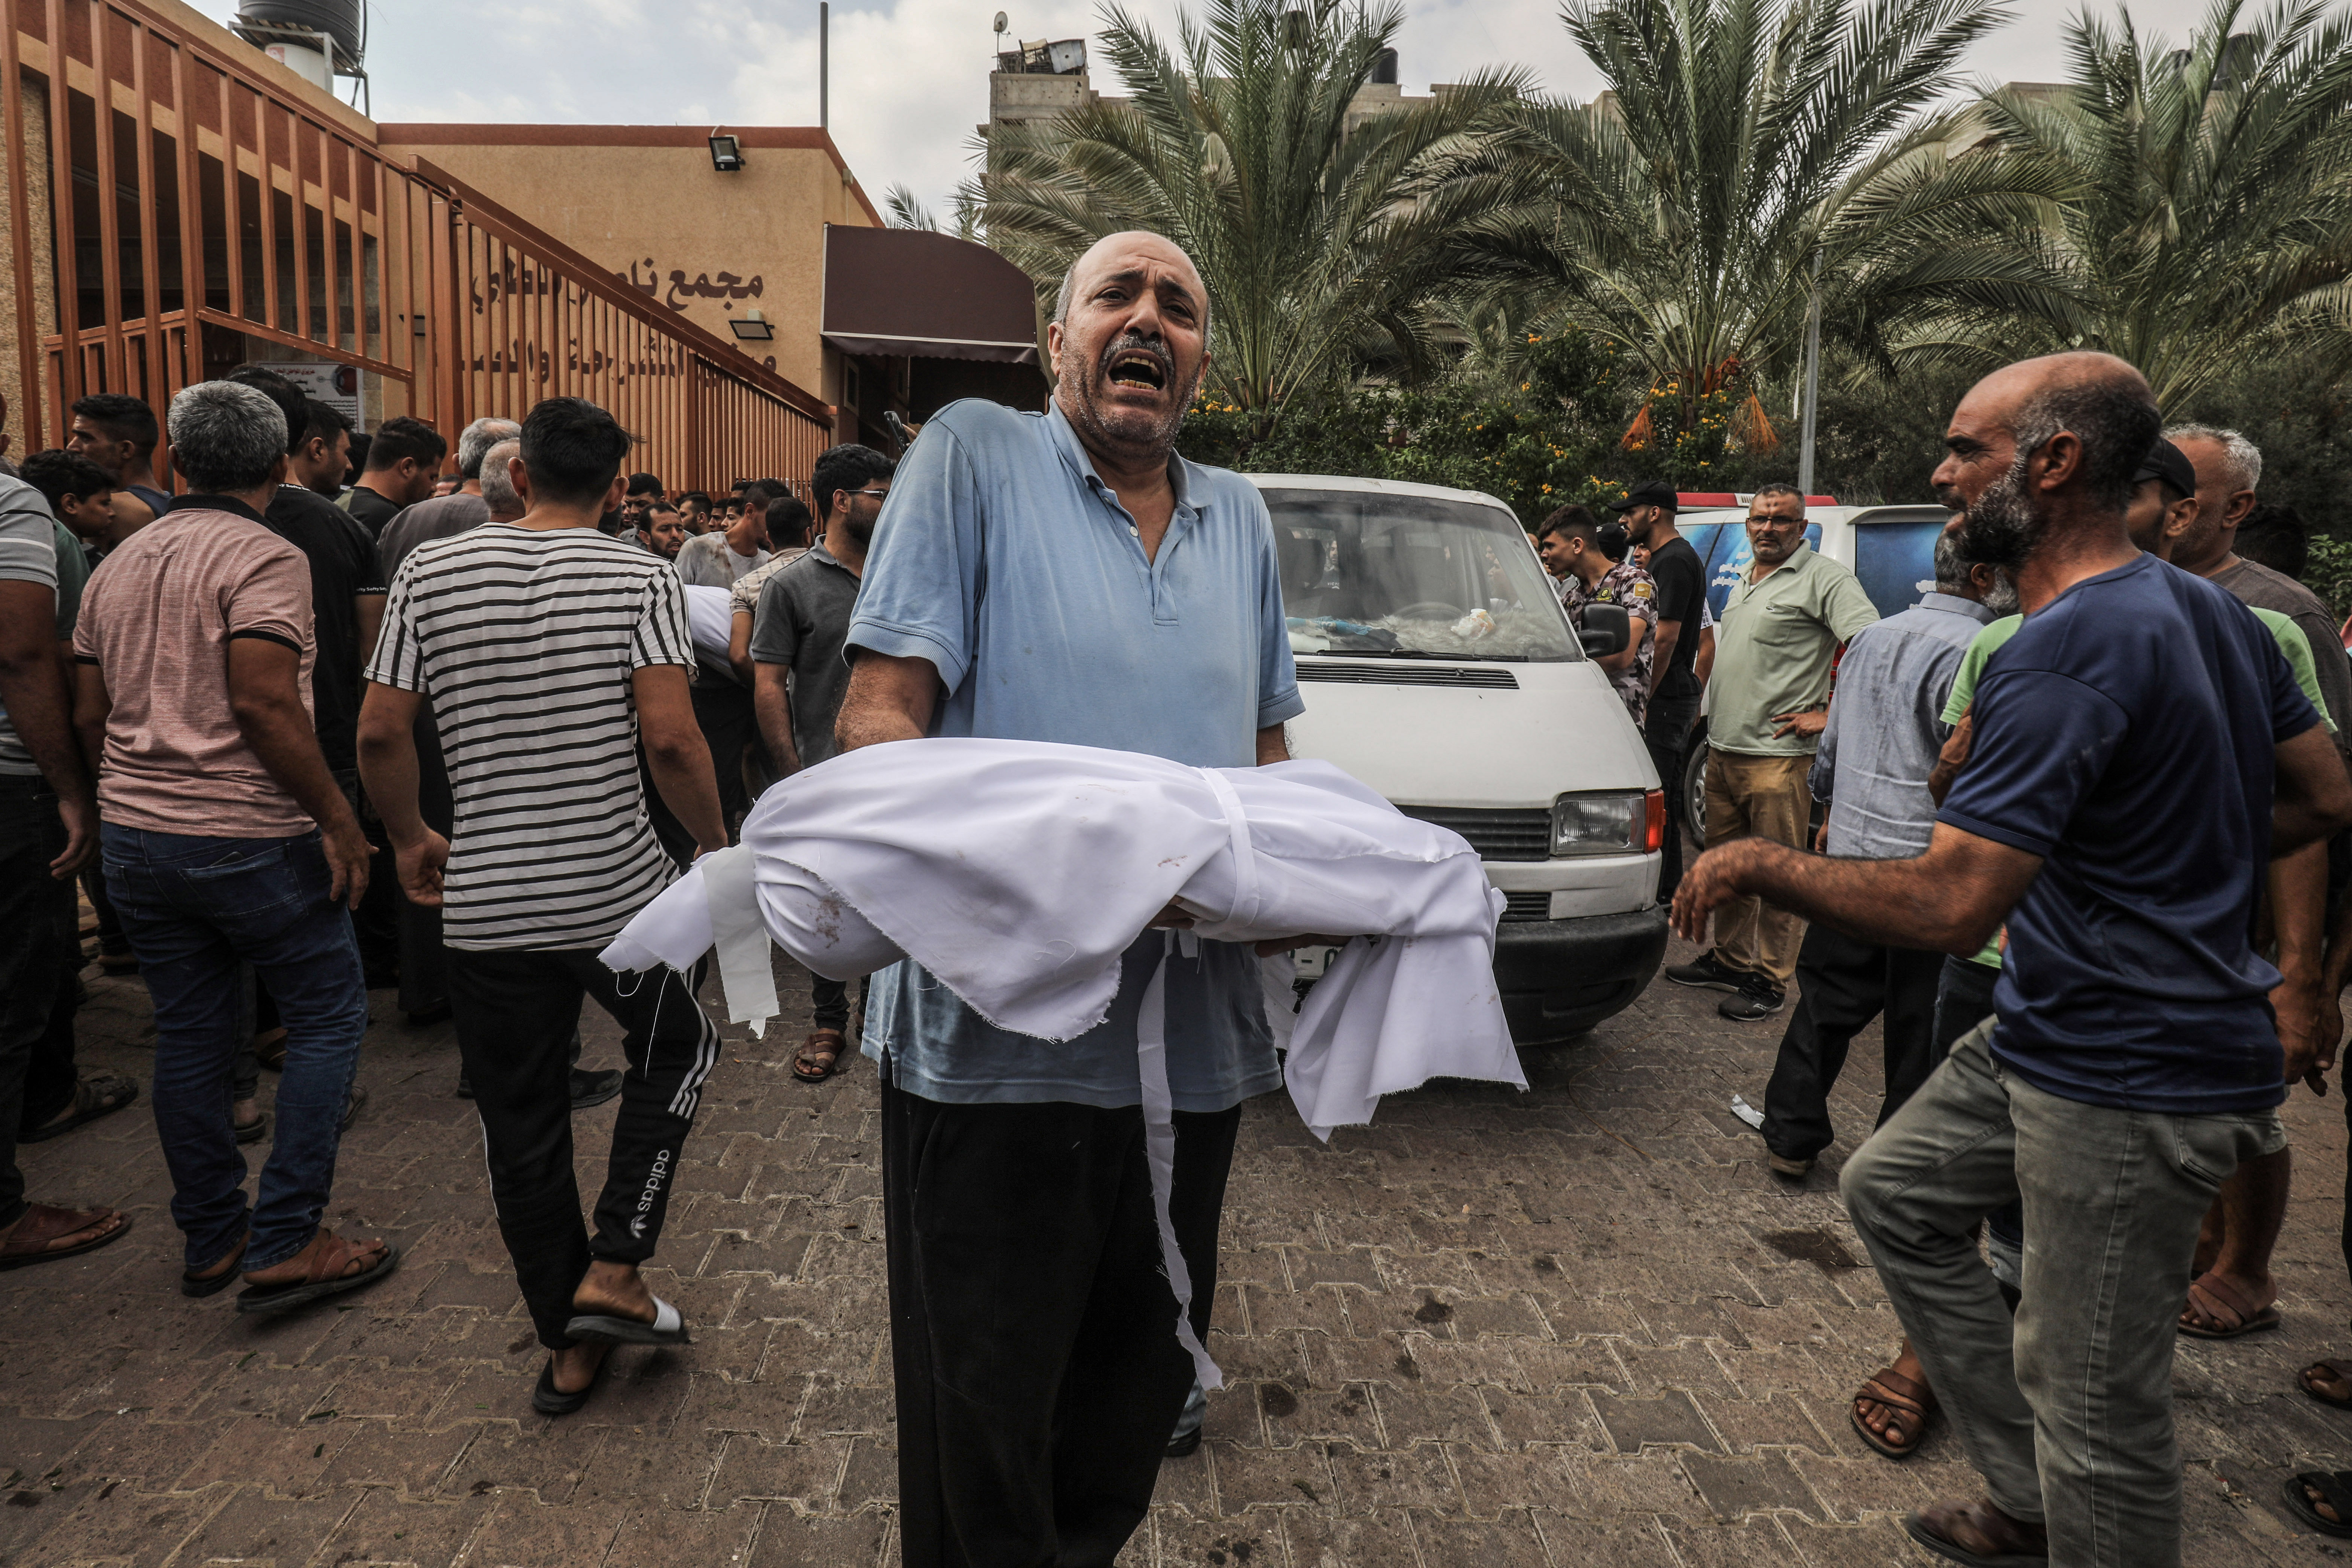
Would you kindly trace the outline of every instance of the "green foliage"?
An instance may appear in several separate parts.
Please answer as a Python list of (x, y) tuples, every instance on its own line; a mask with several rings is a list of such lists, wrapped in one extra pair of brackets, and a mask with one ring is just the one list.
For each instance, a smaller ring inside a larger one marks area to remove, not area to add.
[(1210, 293), (1213, 352), (1210, 387), (1220, 401), (1248, 411), (1260, 435), (1294, 395), (1377, 364), (1419, 370), (1437, 354), (1431, 302), (1455, 279), (1451, 243), (1475, 215), (1499, 201), (1516, 172), (1455, 169), (1455, 155), (1529, 86), (1523, 71), (1482, 72), (1435, 98), (1348, 127), (1350, 104), (1403, 23), (1402, 5), (1311, 0), (1294, 9), (1254, 0), (1202, 0), (1199, 13), (1182, 13), (1174, 47), (1116, 3), (1107, 6), (1100, 47), (1131, 96), (1126, 103), (1093, 102), (1041, 123), (992, 129), (984, 217), (989, 241), (1047, 289), (1098, 237), (1144, 228), (1173, 239), (1194, 261)]
[(2310, 541), (2309, 559), (2304, 582), (2333, 608), (2339, 617), (2352, 616), (2352, 541), (2337, 537), (2315, 535)]

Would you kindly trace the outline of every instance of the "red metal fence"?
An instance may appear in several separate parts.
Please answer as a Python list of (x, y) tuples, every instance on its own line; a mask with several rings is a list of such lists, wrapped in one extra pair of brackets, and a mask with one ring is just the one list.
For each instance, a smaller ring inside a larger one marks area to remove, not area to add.
[(72, 402), (90, 391), (130, 391), (159, 411), (180, 388), (233, 367), (257, 343), (359, 369), (379, 378), (384, 415), (413, 414), (449, 435), (480, 414), (520, 415), (546, 395), (583, 395), (609, 408), (646, 443), (635, 461), (677, 488), (720, 489), (734, 479), (769, 475), (805, 481), (815, 454), (833, 439), (829, 408), (707, 331), (656, 310), (588, 258), (421, 159), (399, 167), (377, 153), (367, 120), (277, 86), (259, 61), (222, 53), (136, 0), (0, 0), (0, 110), (12, 258), (14, 380), (27, 447), (63, 444)]

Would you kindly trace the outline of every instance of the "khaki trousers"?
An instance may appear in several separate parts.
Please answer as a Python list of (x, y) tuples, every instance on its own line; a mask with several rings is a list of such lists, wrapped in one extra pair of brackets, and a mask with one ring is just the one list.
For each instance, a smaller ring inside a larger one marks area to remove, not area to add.
[[(1759, 756), (1710, 749), (1706, 773), (1706, 847), (1709, 849), (1739, 837), (1757, 837), (1800, 849), (1805, 847), (1811, 804), (1807, 780), (1813, 759), (1809, 755)], [(1747, 897), (1724, 906), (1715, 914), (1715, 954), (1731, 969), (1761, 975), (1784, 990), (1794, 973), (1806, 923), (1800, 917)]]

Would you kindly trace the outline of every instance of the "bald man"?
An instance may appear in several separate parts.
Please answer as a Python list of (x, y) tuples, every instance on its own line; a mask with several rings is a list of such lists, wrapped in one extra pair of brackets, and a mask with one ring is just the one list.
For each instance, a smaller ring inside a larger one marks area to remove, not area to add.
[[(2134, 478), (2158, 432), (2157, 406), (2138, 373), (2110, 356), (2076, 353), (2021, 363), (1979, 382), (1952, 416), (1935, 484), (1946, 504), (1968, 511), (1964, 549), (2012, 570), (2027, 620), (1980, 676), (1971, 710), (1973, 746), (1922, 857), (1891, 861), (1824, 860), (1753, 838), (1707, 853), (1687, 873), (1674, 905), (1676, 925), (1695, 938), (1713, 910), (1745, 893), (1870, 940), (1961, 953), (1977, 951), (2005, 920), (2010, 939), (1993, 1017), (1962, 1037), (1927, 1084), (1847, 1163), (1841, 1184), (1848, 1210), (1990, 1500), (1940, 1502), (1906, 1519), (1914, 1540), (1959, 1562), (2029, 1561), (2161, 1568), (2180, 1563), (2181, 1481), (2171, 1414), (2172, 1347), (2200, 1219), (2235, 1165), (2284, 1146), (2275, 1108), (2308, 1062), (2308, 1042), (2283, 1053), (2265, 1002), (2279, 975), (2248, 943), (2265, 864), (2352, 823), (2352, 781), (2269, 632), (2221, 589), (2137, 550), (2126, 526)], [(2021, 1196), (2027, 1246), (2013, 1325), (1973, 1237), (1981, 1218)]]
[[(1283, 614), (1271, 520), (1251, 483), (1176, 456), (1174, 441), (1208, 365), (1209, 296), (1191, 259), (1160, 236), (1122, 233), (1094, 245), (1065, 276), (1048, 334), (1057, 388), (1042, 416), (967, 400), (936, 414), (902, 459), (880, 515), (846, 640), (855, 665), (835, 731), (842, 751), (932, 734), (1057, 742), (1146, 752), (1204, 769), (1286, 761), (1283, 722), (1302, 711)], [(904, 1563), (910, 1568), (1001, 1563), (1109, 1565), (1143, 1516), (1193, 1375), (1156, 1237), (1139, 1084), (1137, 1026), (1141, 995), (1173, 934), (1154, 930), (1131, 947), (1108, 1022), (1074, 1041), (1048, 1042), (994, 1028), (911, 962), (875, 976), (862, 1050), (879, 1064)], [(1222, 1200), (1242, 1100), (1281, 1083), (1260, 994), (1256, 952), (1205, 940), (1166, 968), (1166, 1061), (1177, 1130), (1171, 1220), (1192, 1281), (1192, 1327), (1207, 1339)]]

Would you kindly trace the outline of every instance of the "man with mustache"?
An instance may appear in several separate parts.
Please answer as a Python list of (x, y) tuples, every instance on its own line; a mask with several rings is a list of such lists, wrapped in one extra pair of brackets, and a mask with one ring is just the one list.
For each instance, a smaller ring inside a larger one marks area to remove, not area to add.
[[(1130, 232), (1099, 240), (1065, 276), (1046, 339), (1059, 379), (1048, 411), (1034, 416), (972, 399), (934, 415), (901, 461), (882, 510), (846, 640), (855, 664), (835, 732), (841, 751), (934, 734), (1058, 742), (1141, 752), (1200, 767), (1252, 766), (1286, 759), (1283, 723), (1303, 710), (1289, 651), (1270, 520), (1253, 485), (1175, 455), (1175, 438), (1208, 365), (1210, 299), (1192, 261), (1165, 237)], [(1143, 1516), (1192, 1376), (1156, 1238), (1137, 1061), (1138, 1011), (1168, 934), (1148, 931), (1127, 953), (1123, 985), (1105, 1024), (1072, 1041), (1048, 1042), (996, 1029), (909, 962), (875, 975), (861, 1048), (881, 1066), (885, 1201), (898, 1411), (902, 1555), (909, 1568), (984, 1562), (1109, 1565)], [(1192, 1330), (1206, 1339), (1222, 1198), (1243, 1100), (1280, 1084), (1252, 951), (1202, 941), (1198, 955), (1167, 964), (1165, 1053), (1177, 1133), (1170, 1219), (1193, 1280)]]
[[(1935, 483), (1966, 507), (1969, 553), (2011, 567), (2028, 619), (1986, 669), (1974, 697), (1972, 751), (1922, 856), (1882, 862), (1816, 858), (1750, 838), (1708, 853), (1685, 877), (1674, 915), (1687, 937), (1719, 906), (1745, 893), (1879, 941), (1950, 952), (1976, 950), (2006, 919), (2011, 936), (1996, 1007), (1846, 1166), (1841, 1185), (1852, 1217), (1990, 1500), (1934, 1504), (1905, 1521), (1914, 1539), (1958, 1562), (2032, 1561), (2162, 1568), (2180, 1562), (2181, 1479), (2171, 1415), (2172, 1331), (2200, 1218), (2235, 1164), (2279, 1148), (2283, 1057), (2265, 1001), (2278, 976), (2248, 938), (2267, 863), (2352, 823), (2352, 781), (2269, 633), (2222, 591), (2139, 552), (2126, 530), (2134, 478), (2159, 429), (2156, 405), (2138, 372), (2109, 355), (2071, 353), (2011, 365), (1973, 387), (1953, 416)], [(2013, 1195), (2022, 1199), (2028, 1248), (2014, 1324), (1978, 1253), (1973, 1228)]]

